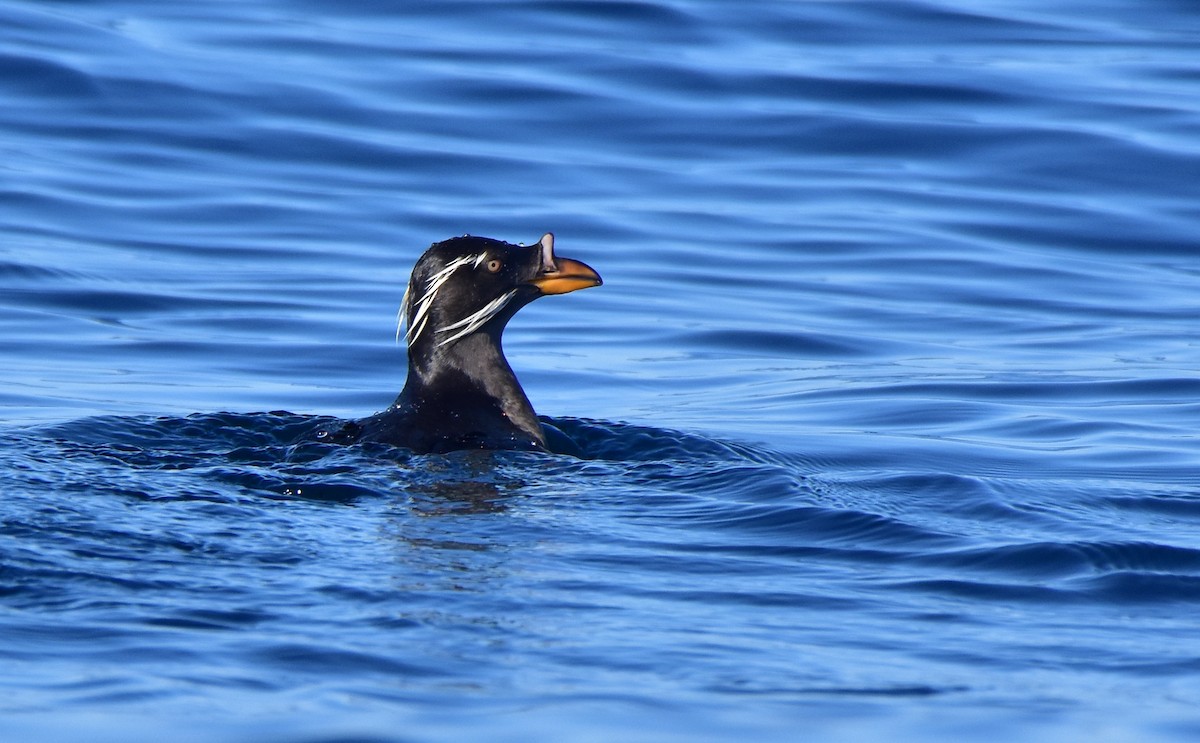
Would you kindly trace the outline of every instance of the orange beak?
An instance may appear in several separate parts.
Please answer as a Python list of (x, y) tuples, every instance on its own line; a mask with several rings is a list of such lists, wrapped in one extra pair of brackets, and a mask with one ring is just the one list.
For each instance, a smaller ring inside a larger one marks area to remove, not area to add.
[(544, 294), (563, 294), (578, 290), (602, 285), (603, 281), (596, 271), (582, 262), (565, 258), (556, 258), (553, 253), (553, 245), (554, 239), (552, 233), (546, 233), (541, 239), (543, 273), (530, 282)]

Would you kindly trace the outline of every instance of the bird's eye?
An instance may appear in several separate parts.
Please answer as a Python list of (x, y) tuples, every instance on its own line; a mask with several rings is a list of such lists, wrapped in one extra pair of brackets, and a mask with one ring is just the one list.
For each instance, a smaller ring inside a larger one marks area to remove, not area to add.
[(503, 266), (503, 264), (501, 260), (493, 258), (487, 262), (486, 266), (487, 270), (491, 273), (496, 273), (500, 271)]

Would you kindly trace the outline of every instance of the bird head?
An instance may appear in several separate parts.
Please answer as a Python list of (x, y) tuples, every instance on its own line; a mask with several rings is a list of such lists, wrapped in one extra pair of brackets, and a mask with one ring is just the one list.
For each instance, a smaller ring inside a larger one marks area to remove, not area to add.
[(416, 263), (401, 307), (401, 325), (406, 327), (404, 336), (411, 355), (435, 355), (477, 334), (484, 334), (498, 343), (505, 325), (520, 308), (543, 295), (566, 293), (603, 284), (597, 272), (582, 262), (554, 255), (554, 236), (548, 232), (537, 243), (527, 246), (515, 245), (488, 238), (469, 236), (459, 237), (433, 244)]

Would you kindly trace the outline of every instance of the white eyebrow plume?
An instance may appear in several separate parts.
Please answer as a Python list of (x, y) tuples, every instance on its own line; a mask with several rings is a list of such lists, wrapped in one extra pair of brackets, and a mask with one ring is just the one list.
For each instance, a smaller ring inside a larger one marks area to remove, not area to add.
[(438, 330), (440, 334), (463, 327), (461, 331), (439, 342), (438, 347), (443, 346), (475, 331), (497, 314), (509, 303), (518, 291), (514, 289), (493, 300), (476, 312), (461, 320)]
[[(406, 345), (410, 347), (420, 336), (428, 322), (430, 310), (440, 290), (458, 268), (470, 264), (477, 267), (487, 260), (487, 252), (483, 252), (473, 255), (463, 256), (451, 261), (431, 276), (425, 283), (424, 292), (416, 302), (415, 312), (409, 315), (409, 301), (413, 286), (412, 280), (405, 292), (401, 307), (398, 313), (397, 342), (399, 338), (401, 325), (407, 324)], [(459, 327), (481, 314), (482, 310), (468, 318), (438, 331), (443, 332)], [(488, 305), (485, 310), (500, 301), (504, 300), (491, 314), (499, 311), (512, 297), (500, 297)], [(449, 339), (442, 341), (439, 346), (477, 329), (478, 324)], [(481, 326), (491, 315), (478, 322)]]
[(396, 343), (398, 344), (402, 328), (407, 321), (407, 314), (409, 295), (409, 287), (406, 286), (401, 305), (397, 313)]

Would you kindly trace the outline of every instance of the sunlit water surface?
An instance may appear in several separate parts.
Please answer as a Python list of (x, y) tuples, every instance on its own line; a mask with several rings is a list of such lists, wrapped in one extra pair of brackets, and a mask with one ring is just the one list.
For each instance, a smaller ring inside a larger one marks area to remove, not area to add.
[[(5, 4), (0, 10), (0, 394), (0, 738), (31, 741), (804, 740), (1186, 741), (1200, 735), (1200, 347), (1200, 73), (1200, 19), (1192, 2), (790, 2), (442, 2), (424, 5), (302, 2), (172, 3), (118, 1)], [(404, 357), (392, 324), (410, 265), (428, 243), (466, 232), (526, 243), (552, 230), (562, 253), (598, 267), (606, 286), (533, 304), (510, 324), (505, 348), (536, 407), (579, 442), (584, 456), (476, 453), (426, 457), (380, 446), (339, 448), (311, 441), (315, 428), (386, 407), (403, 383)]]

